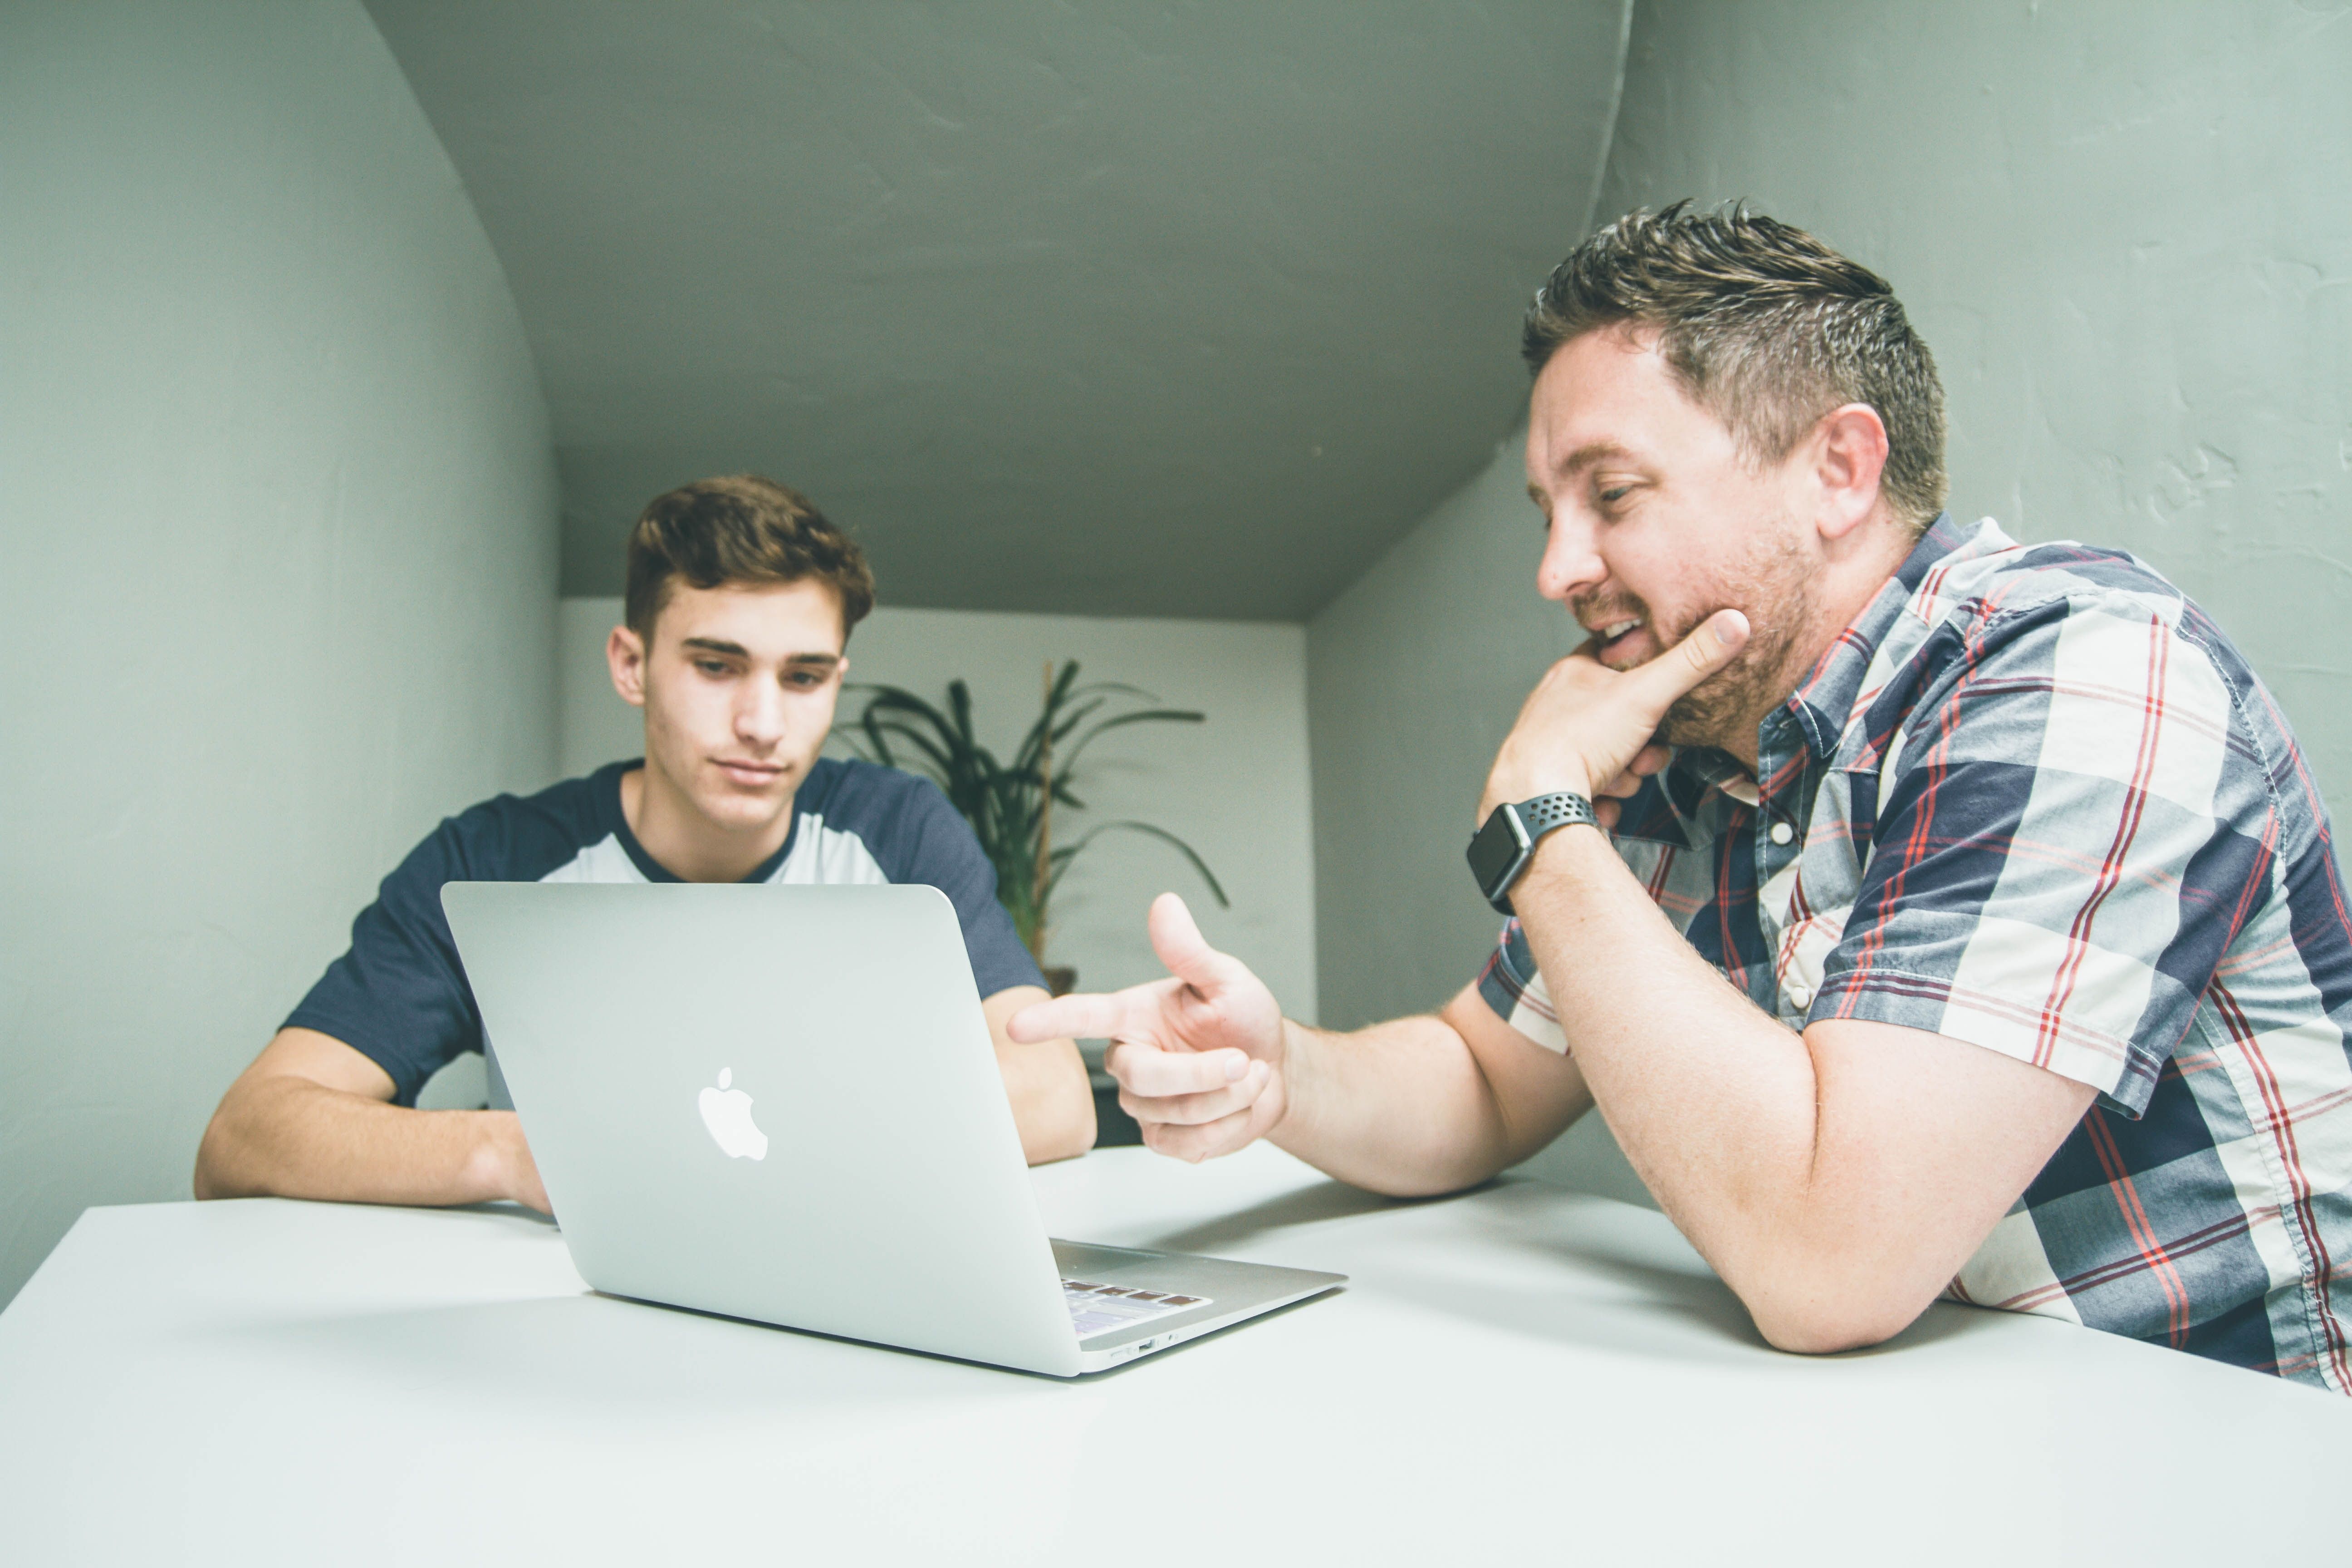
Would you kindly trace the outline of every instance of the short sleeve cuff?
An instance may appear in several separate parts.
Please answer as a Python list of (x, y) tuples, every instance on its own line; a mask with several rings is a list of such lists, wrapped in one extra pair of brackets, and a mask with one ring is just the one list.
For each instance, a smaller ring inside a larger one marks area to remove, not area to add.
[(1507, 922), (1493, 953), (1476, 984), (1481, 999), (1507, 1026), (1537, 1046), (1562, 1056), (1569, 1055), (1568, 1045), (1550, 999), (1533, 960), (1530, 948), (1517, 919)]
[(340, 1018), (305, 1003), (286, 1018), (280, 1028), (305, 1028), (329, 1037), (347, 1045), (379, 1066), (392, 1079), (394, 1088), (394, 1104), (413, 1108), (418, 1093), (444, 1062), (430, 1063), (415, 1060), (386, 1042), (373, 1038), (373, 1030), (351, 1019)]
[(1909, 1027), (1968, 1042), (2093, 1088), (2112, 1107), (2136, 1121), (2147, 1106), (2162, 1060), (2134, 1050), (2130, 1042), (2033, 1004), (1903, 971), (1875, 967), (1865, 973), (1852, 971), (1828, 978), (1810, 1009), (1809, 1021), (1851, 1018)]

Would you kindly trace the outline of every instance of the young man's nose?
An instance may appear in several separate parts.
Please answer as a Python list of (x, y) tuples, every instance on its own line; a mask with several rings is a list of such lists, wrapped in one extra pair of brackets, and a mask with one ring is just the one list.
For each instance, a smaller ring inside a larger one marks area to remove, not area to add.
[(1566, 604), (1576, 594), (1598, 584), (1607, 577), (1607, 567), (1596, 552), (1593, 529), (1571, 516), (1556, 517), (1548, 531), (1545, 548), (1538, 568), (1538, 584), (1539, 593), (1547, 598)]
[(784, 731), (784, 695), (769, 682), (746, 682), (746, 689), (735, 708), (735, 731), (739, 739), (751, 744), (771, 745), (782, 739)]

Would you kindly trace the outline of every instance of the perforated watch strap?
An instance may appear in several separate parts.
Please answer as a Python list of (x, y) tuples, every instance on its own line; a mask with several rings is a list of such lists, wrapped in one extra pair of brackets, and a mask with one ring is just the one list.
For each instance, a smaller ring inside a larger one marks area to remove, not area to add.
[(1542, 795), (1517, 805), (1515, 810), (1528, 834), (1531, 845), (1551, 830), (1573, 824), (1599, 824), (1591, 802), (1582, 795), (1566, 792)]

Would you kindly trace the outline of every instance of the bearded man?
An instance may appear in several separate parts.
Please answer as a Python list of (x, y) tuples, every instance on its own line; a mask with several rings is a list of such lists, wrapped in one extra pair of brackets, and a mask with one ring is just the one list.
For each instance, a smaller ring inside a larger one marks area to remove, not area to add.
[(2028, 546), (1944, 516), (1943, 402), (1932, 359), (1885, 282), (1805, 233), (1739, 208), (1626, 216), (1577, 247), (1540, 290), (1527, 319), (1528, 491), (1547, 521), (1538, 590), (1575, 615), (1591, 639), (1543, 676), (1491, 767), (1470, 856), (1482, 891), (1511, 916), (1487, 968), (1439, 1012), (1339, 1036), (1287, 1022), (1245, 968), (1207, 947), (1172, 895), (1152, 908), (1151, 932), (1171, 978), (1112, 996), (1062, 999), (1016, 1016), (1011, 1037), (1109, 1036), (1108, 1067), (1154, 1149), (1195, 1162), (1265, 1137), (1337, 1177), (1385, 1194), (1433, 1194), (1474, 1184), (1535, 1152), (1596, 1104), (1647, 1188), (1780, 1348), (1827, 1352), (1886, 1340), (1938, 1296), (2061, 1318), (2352, 1393), (2334, 1258), (2352, 1256), (2352, 928), (2319, 793), (2274, 702), (2221, 629), (2156, 572), (2124, 552), (2069, 543)]

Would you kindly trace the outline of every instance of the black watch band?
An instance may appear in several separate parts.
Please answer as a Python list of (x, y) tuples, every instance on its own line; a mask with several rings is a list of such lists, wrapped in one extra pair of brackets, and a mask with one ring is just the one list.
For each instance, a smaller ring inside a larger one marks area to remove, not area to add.
[(1507, 916), (1514, 912), (1507, 892), (1532, 857), (1536, 844), (1549, 833), (1575, 823), (1600, 826), (1591, 803), (1587, 797), (1569, 792), (1556, 792), (1518, 803), (1498, 805), (1471, 840), (1465, 854), (1474, 878), (1493, 908)]

